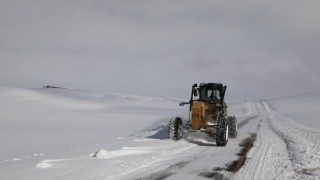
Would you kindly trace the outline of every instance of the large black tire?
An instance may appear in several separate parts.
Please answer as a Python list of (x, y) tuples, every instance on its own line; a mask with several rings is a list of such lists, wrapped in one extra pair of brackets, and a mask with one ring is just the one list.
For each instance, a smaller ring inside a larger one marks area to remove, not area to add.
[(229, 116), (228, 118), (227, 116), (227, 120), (229, 129), (229, 138), (236, 138), (237, 136), (237, 120), (235, 116)]
[(216, 145), (219, 146), (226, 146), (228, 141), (228, 133), (229, 135), (228, 131), (229, 130), (228, 128), (228, 124), (225, 118), (221, 115), (219, 115), (217, 119), (216, 136)]
[(168, 133), (169, 139), (178, 140), (182, 138), (183, 134), (182, 123), (182, 119), (178, 117), (175, 117), (171, 119), (169, 124)]

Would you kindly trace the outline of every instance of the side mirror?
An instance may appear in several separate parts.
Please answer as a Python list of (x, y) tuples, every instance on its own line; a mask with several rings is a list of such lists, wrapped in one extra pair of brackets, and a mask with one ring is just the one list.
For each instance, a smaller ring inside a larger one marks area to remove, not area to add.
[(180, 106), (184, 106), (186, 104), (190, 104), (190, 102), (183, 102), (179, 103)]
[(193, 91), (193, 95), (196, 96), (198, 96), (198, 92), (197, 89), (194, 89)]

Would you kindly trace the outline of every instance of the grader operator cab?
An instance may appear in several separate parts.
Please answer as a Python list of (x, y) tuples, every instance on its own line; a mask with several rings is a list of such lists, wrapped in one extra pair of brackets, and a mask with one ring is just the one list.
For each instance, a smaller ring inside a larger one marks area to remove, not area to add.
[(169, 138), (172, 139), (177, 140), (181, 139), (185, 131), (200, 131), (215, 135), (216, 141), (217, 146), (224, 146), (228, 143), (228, 138), (235, 138), (237, 135), (237, 121), (235, 116), (227, 116), (227, 106), (224, 99), (227, 86), (223, 86), (222, 84), (218, 83), (201, 83), (198, 87), (197, 83), (192, 86), (191, 97), (189, 102), (181, 102), (179, 106), (190, 105), (189, 109), (190, 113), (189, 120), (184, 121), (179, 117), (175, 117), (170, 120), (169, 127)]

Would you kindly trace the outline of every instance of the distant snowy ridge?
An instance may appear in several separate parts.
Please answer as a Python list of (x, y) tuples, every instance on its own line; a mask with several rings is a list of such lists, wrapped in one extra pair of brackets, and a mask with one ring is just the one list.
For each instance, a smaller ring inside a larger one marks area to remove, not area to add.
[(64, 87), (60, 86), (46, 85), (42, 87), (45, 88), (54, 88), (67, 89), (73, 89), (75, 88)]

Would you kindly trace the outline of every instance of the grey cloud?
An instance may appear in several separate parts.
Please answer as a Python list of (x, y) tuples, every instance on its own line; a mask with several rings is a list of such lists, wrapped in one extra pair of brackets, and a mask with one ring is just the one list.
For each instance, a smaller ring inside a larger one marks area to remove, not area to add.
[(0, 86), (11, 86), (35, 87), (50, 83), (86, 89), (114, 91), (143, 94), (177, 96), (184, 97), (189, 95), (189, 87), (193, 82), (210, 81), (226, 82), (230, 87), (230, 98), (265, 97), (279, 96), (309, 91), (320, 91), (319, 72), (320, 25), (318, 9), (320, 2), (315, 0), (304, 1), (296, 0), (284, 0), (208, 1), (185, 0), (171, 1), (140, 0), (136, 1), (72, 0), (32, 0), (28, 1), (16, 0), (2, 0), (0, 4)]

